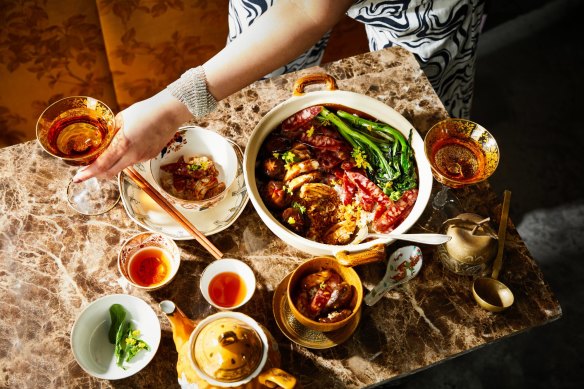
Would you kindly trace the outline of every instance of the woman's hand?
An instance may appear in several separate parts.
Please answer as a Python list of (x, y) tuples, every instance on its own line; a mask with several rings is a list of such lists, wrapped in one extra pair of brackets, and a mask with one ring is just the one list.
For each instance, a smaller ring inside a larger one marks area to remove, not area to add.
[[(297, 0), (282, 0), (277, 2), (234, 42), (204, 64), (208, 91), (219, 101), (287, 63), (308, 49), (336, 24), (352, 4), (353, 0), (329, 0), (325, 1)], [(82, 170), (73, 178), (78, 183), (92, 177), (112, 177), (131, 164), (153, 158), (169, 142), (179, 125), (193, 117), (187, 108), (166, 89), (153, 97), (135, 104), (119, 113), (117, 117), (119, 130), (109, 147), (93, 164)]]
[(112, 142), (101, 156), (89, 166), (79, 171), (74, 178), (74, 182), (80, 182), (93, 177), (113, 177), (125, 168), (135, 163), (148, 160), (156, 156), (172, 138), (179, 125), (189, 120), (192, 116), (186, 107), (166, 90), (163, 91), (152, 97), (134, 104), (121, 112), (116, 117), (116, 125), (119, 129)]

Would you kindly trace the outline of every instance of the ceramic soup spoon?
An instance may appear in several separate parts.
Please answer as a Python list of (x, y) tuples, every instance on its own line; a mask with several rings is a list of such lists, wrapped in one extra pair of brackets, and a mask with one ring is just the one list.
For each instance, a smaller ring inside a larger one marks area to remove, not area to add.
[(388, 260), (386, 272), (382, 280), (363, 298), (366, 305), (371, 306), (378, 302), (384, 296), (386, 292), (414, 278), (419, 272), (422, 266), (422, 253), (420, 247), (411, 245), (403, 247), (398, 249), (392, 253)]

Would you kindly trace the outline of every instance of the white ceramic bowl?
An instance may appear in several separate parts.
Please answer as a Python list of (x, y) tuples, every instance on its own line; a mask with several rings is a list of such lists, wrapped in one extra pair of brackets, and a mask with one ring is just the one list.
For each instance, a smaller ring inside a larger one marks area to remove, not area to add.
[[(231, 310), (239, 308), (249, 301), (255, 292), (256, 284), (255, 276), (251, 268), (245, 263), (239, 260), (227, 258), (213, 261), (211, 264), (206, 267), (201, 276), (200, 283), (200, 289), (203, 296), (209, 304), (220, 310)], [(213, 278), (219, 274), (226, 272), (233, 272), (240, 276), (246, 288), (246, 294), (242, 301), (237, 305), (229, 307), (224, 307), (214, 303), (209, 294), (209, 286)]]
[(280, 223), (267, 208), (260, 195), (256, 181), (256, 161), (259, 150), (266, 137), (285, 119), (297, 112), (310, 106), (327, 104), (338, 105), (353, 108), (391, 125), (402, 133), (407, 138), (412, 128), (412, 145), (418, 170), (419, 184), (419, 190), (416, 202), (411, 212), (395, 229), (393, 233), (404, 233), (411, 228), (422, 214), (430, 198), (433, 180), (430, 165), (425, 155), (423, 139), (410, 122), (397, 112), (382, 102), (368, 96), (347, 91), (335, 90), (325, 90), (312, 92), (292, 97), (278, 105), (266, 114), (256, 126), (249, 139), (244, 158), (244, 171), (248, 192), (251, 202), (263, 221), (273, 233), (288, 244), (307, 253), (314, 255), (333, 255), (339, 251), (356, 252), (363, 251), (382, 241), (376, 240), (359, 244), (342, 246), (330, 245), (313, 241), (296, 234)]
[[(129, 238), (123, 243), (118, 256), (118, 270), (127, 282), (137, 288), (152, 291), (163, 287), (171, 282), (176, 275), (180, 266), (180, 250), (174, 241), (170, 238), (163, 234), (148, 232), (143, 232)], [(169, 273), (163, 282), (150, 286), (141, 285), (137, 283), (132, 279), (130, 270), (132, 257), (140, 251), (152, 247), (160, 248), (167, 253), (170, 266)]]
[[(216, 132), (195, 126), (180, 127), (174, 138), (155, 158), (150, 160), (150, 170), (157, 188), (174, 206), (188, 210), (202, 210), (207, 209), (217, 204), (224, 198), (237, 175), (238, 161), (236, 152), (233, 145), (225, 138)], [(161, 166), (175, 162), (182, 156), (186, 160), (195, 156), (206, 156), (213, 161), (219, 173), (218, 180), (225, 183), (225, 190), (221, 193), (208, 199), (197, 201), (186, 200), (174, 196), (165, 190), (161, 184)]]
[[(144, 301), (134, 296), (122, 294), (106, 295), (98, 299), (86, 306), (76, 320), (71, 331), (71, 347), (77, 363), (89, 374), (98, 378), (112, 380), (126, 378), (142, 370), (153, 358), (159, 346), (161, 335), (160, 323), (154, 310)], [(132, 328), (141, 330), (140, 338), (150, 346), (150, 350), (142, 350), (129, 362), (125, 364), (127, 368), (125, 370), (117, 366), (114, 354), (114, 345), (109, 342), (108, 333), (111, 322), (109, 308), (116, 303), (122, 305), (127, 312), (126, 319), (131, 321)]]

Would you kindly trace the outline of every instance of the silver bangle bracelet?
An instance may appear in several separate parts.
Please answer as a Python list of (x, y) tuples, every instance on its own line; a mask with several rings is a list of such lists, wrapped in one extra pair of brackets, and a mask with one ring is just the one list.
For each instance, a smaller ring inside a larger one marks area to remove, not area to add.
[(194, 116), (199, 117), (204, 116), (213, 111), (217, 106), (217, 101), (209, 92), (207, 88), (205, 73), (202, 66), (190, 69), (181, 75), (181, 77), (167, 86), (167, 88), (173, 96), (186, 105), (189, 110)]

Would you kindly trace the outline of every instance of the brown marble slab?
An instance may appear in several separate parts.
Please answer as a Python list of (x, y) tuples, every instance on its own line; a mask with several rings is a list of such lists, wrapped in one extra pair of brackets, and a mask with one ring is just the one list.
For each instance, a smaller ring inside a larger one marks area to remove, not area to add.
[[(214, 259), (194, 241), (181, 241), (182, 263), (178, 276), (167, 288), (151, 293), (128, 289), (120, 283), (116, 260), (122, 241), (142, 229), (127, 216), (121, 203), (105, 215), (88, 217), (77, 214), (65, 203), (65, 187), (74, 170), (43, 152), (35, 141), (0, 150), (0, 365), (2, 369), (0, 387), (43, 388), (177, 387), (175, 365), (177, 357), (169, 324), (158, 307), (160, 300), (171, 299), (192, 318), (199, 319), (214, 312), (198, 292), (198, 278), (205, 266)], [(273, 292), (280, 281), (308, 256), (283, 243), (265, 227), (250, 203), (235, 224), (210, 238), (227, 256), (244, 260), (255, 270), (259, 287), (251, 301), (241, 310), (268, 327), (279, 342), (283, 358), (283, 368), (297, 376), (304, 387), (326, 388), (363, 387), (412, 373), (495, 341), (549, 322), (562, 316), (560, 306), (514, 227), (510, 227), (501, 279), (514, 291), (516, 301), (513, 307), (501, 314), (493, 314), (480, 309), (473, 300), (471, 292), (472, 278), (450, 274), (432, 254), (432, 248), (424, 247), (424, 263), (421, 273), (411, 282), (391, 292), (372, 308), (365, 306), (361, 323), (352, 338), (343, 345), (328, 350), (311, 350), (290, 343), (277, 328), (271, 309)], [(84, 306), (100, 296), (113, 293), (131, 293), (149, 302), (158, 314), (163, 328), (161, 344), (152, 362), (138, 374), (120, 381), (103, 381), (90, 377), (75, 363), (69, 342), (71, 327)], [(339, 88), (373, 96), (391, 106), (407, 118), (422, 135), (436, 122), (446, 116), (446, 112), (412, 55), (403, 49), (395, 48), (346, 59), (315, 69), (299, 72), (325, 71), (337, 79)], [(260, 118), (274, 106), (290, 97), (297, 73), (254, 84), (222, 102), (218, 111), (197, 124), (217, 130), (245, 147), (249, 135)], [(456, 191), (467, 211), (498, 219), (501, 198), (485, 183)], [(366, 288), (371, 288), (383, 275), (384, 265), (375, 264), (358, 267)]]

